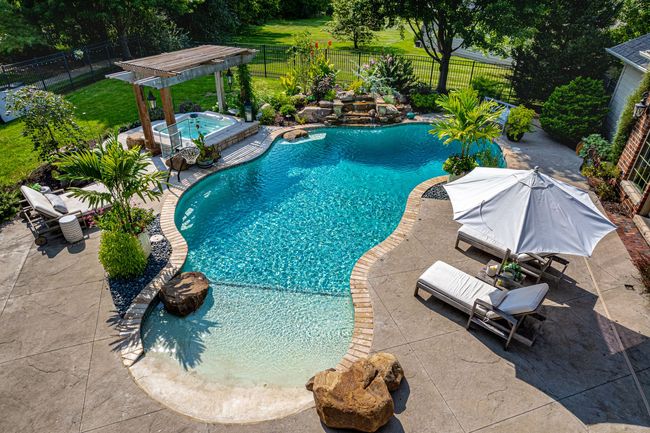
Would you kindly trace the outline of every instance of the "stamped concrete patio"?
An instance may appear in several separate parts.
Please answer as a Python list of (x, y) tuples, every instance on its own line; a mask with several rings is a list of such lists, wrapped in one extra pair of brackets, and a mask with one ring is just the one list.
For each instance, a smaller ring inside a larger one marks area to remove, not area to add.
[[(605, 237), (590, 260), (572, 256), (567, 281), (551, 290), (544, 308), (548, 318), (539, 339), (531, 349), (515, 343), (508, 352), (503, 351), (501, 341), (482, 330), (464, 330), (466, 316), (428, 297), (413, 297), (415, 279), (435, 260), (443, 260), (472, 274), (490, 258), (475, 250), (454, 250), (456, 223), (452, 221), (450, 202), (422, 198), (419, 217), (409, 236), (370, 270), (370, 280), (375, 322), (374, 351), (390, 351), (399, 357), (407, 377), (395, 396), (396, 415), (382, 432), (650, 432), (650, 413), (647, 402), (650, 395), (650, 308), (637, 272), (616, 232)], [(114, 327), (117, 319), (97, 256), (98, 234), (92, 232), (84, 242), (73, 246), (54, 241), (43, 247), (35, 246), (31, 235), (19, 220), (1, 229), (0, 233), (0, 432), (263, 432), (304, 433), (325, 431), (313, 409), (275, 421), (249, 425), (211, 425), (196, 422), (157, 404), (134, 383), (115, 350), (118, 340)], [(505, 142), (510, 167), (540, 166), (547, 173), (579, 184), (582, 180), (578, 174), (579, 159), (568, 149), (553, 143), (540, 131), (514, 147)]]

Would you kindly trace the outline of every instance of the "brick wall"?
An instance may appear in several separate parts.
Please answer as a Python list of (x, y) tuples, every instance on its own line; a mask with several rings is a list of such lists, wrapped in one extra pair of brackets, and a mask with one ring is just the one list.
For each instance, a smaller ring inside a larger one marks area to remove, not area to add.
[[(632, 168), (641, 149), (645, 139), (650, 129), (650, 110), (647, 110), (646, 113), (637, 120), (619, 160), (617, 165), (621, 169), (623, 181), (628, 179)], [(623, 204), (631, 213), (637, 213), (650, 194), (650, 185), (642, 194), (641, 200), (633, 199), (623, 190), (621, 196)], [(646, 99), (646, 103), (650, 105), (650, 96)]]

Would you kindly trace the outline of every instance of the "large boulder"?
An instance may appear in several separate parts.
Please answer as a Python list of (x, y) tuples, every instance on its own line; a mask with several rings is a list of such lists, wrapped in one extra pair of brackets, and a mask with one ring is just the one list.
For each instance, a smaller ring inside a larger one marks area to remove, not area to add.
[(144, 150), (145, 146), (145, 137), (143, 132), (135, 132), (128, 135), (127, 134), (126, 140), (126, 144), (128, 149), (131, 149), (137, 146)]
[(392, 392), (397, 390), (404, 376), (404, 372), (398, 360), (393, 354), (382, 352), (371, 355), (367, 360), (376, 367), (378, 371), (378, 375), (383, 379), (389, 391)]
[(304, 119), (309, 123), (318, 123), (323, 121), (328, 115), (332, 113), (332, 109), (328, 108), (323, 108), (316, 106), (307, 106), (297, 113), (297, 116)]
[(309, 135), (307, 131), (302, 129), (294, 129), (283, 134), (283, 138), (288, 141), (294, 141), (300, 138), (306, 137)]
[(377, 367), (367, 360), (358, 360), (346, 371), (325, 370), (315, 375), (306, 385), (313, 393), (317, 412), (322, 422), (327, 426), (331, 428), (353, 429), (364, 432), (374, 432), (387, 423), (394, 414), (394, 404), (385, 382)]
[(167, 311), (172, 314), (179, 316), (185, 316), (197, 310), (203, 303), (207, 295), (209, 285), (206, 276), (200, 272), (185, 272), (173, 278), (161, 288), (160, 297)]

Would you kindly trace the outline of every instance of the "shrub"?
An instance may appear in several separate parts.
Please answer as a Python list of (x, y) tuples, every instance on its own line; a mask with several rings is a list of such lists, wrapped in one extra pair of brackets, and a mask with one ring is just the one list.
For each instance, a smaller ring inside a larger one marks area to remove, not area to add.
[(596, 193), (601, 200), (606, 201), (617, 201), (618, 197), (617, 192), (617, 185), (621, 173), (617, 166), (610, 162), (605, 161), (595, 165), (587, 165), (582, 170), (582, 174), (587, 177), (596, 179), (596, 181), (589, 181), (594, 187)]
[(131, 278), (142, 274), (146, 266), (146, 260), (144, 252), (137, 237), (131, 234), (118, 231), (103, 231), (101, 235), (99, 250), (99, 260), (110, 278)]
[(432, 112), (439, 111), (440, 107), (437, 105), (437, 101), (438, 95), (435, 93), (424, 94), (418, 93), (412, 93), (410, 96), (410, 100), (412, 107), (419, 111), (424, 112)]
[(42, 161), (51, 161), (63, 150), (76, 150), (84, 147), (83, 132), (74, 119), (74, 106), (61, 95), (28, 86), (20, 89), (10, 94), (7, 101), (7, 110), (22, 114), (23, 125), (22, 136), (31, 140)]
[(453, 175), (460, 175), (469, 172), (478, 166), (475, 157), (472, 155), (467, 155), (453, 154), (448, 157), (443, 164), (443, 170)]
[(289, 104), (293, 104), (292, 98), (288, 96), (284, 93), (280, 92), (275, 94), (268, 100), (268, 103), (277, 111), (278, 109), (279, 111), (282, 106)]
[(505, 126), (507, 137), (514, 141), (519, 141), (524, 133), (532, 131), (532, 121), (535, 114), (534, 110), (526, 108), (522, 106), (518, 106), (511, 109)]
[(261, 112), (260, 123), (263, 125), (273, 125), (275, 122), (276, 110), (272, 107), (264, 107)]
[(602, 161), (612, 161), (612, 144), (601, 136), (600, 134), (592, 134), (582, 139), (583, 145), (579, 152), (579, 156), (585, 159), (588, 164), (600, 163)]
[(470, 85), (477, 91), (480, 98), (491, 97), (489, 98), (500, 99), (503, 97), (504, 90), (504, 86), (503, 82), (497, 79), (491, 77), (485, 76), (477, 76), (472, 79)]
[(294, 71), (290, 71), (280, 78), (280, 84), (284, 87), (286, 94), (292, 96), (298, 94), (301, 90), (296, 75)]
[(355, 79), (355, 80), (351, 82), (348, 88), (348, 90), (352, 91), (355, 95), (359, 95), (359, 94), (363, 93), (363, 81), (359, 79)]
[(650, 90), (650, 73), (646, 73), (636, 91), (629, 97), (625, 107), (619, 119), (616, 133), (612, 141), (612, 153), (611, 155), (612, 161), (618, 160), (625, 146), (631, 132), (637, 120), (633, 118), (634, 105), (642, 98), (643, 93)]
[(7, 221), (13, 218), (16, 213), (20, 210), (20, 204), (18, 196), (17, 191), (10, 189), (0, 189), (0, 223)]
[(375, 66), (378, 76), (384, 80), (385, 85), (402, 93), (408, 93), (415, 85), (417, 81), (413, 71), (413, 65), (411, 61), (403, 57), (388, 54), (380, 56), (376, 61)]
[(149, 116), (151, 121), (163, 120), (165, 117), (163, 109), (160, 107), (155, 107), (157, 108), (149, 109)]
[(328, 93), (334, 89), (335, 81), (335, 73), (328, 73), (328, 74), (321, 76), (313, 81), (311, 89), (311, 93), (316, 100), (320, 100), (324, 98)]
[(485, 147), (485, 148), (477, 152), (473, 155), (478, 164), (482, 167), (493, 167), (497, 168), (501, 166), (502, 159), (498, 152), (493, 152), (490, 147)]
[(179, 113), (199, 112), (203, 111), (202, 107), (198, 104), (188, 100), (183, 102), (179, 105)]
[(291, 103), (298, 108), (300, 107), (304, 107), (307, 103), (307, 99), (305, 95), (303, 94), (297, 94), (291, 97)]
[(295, 115), (297, 111), (295, 106), (291, 104), (285, 104), (279, 110), (281, 115), (286, 117), (287, 116), (291, 116)]
[(543, 129), (556, 139), (566, 144), (575, 146), (583, 136), (600, 131), (607, 109), (608, 97), (603, 86), (602, 81), (589, 78), (579, 77), (567, 84), (556, 88), (543, 106), (540, 121)]

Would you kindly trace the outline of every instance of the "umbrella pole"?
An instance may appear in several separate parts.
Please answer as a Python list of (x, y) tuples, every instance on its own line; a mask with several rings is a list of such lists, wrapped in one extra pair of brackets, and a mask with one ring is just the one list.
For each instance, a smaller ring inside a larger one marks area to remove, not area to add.
[(500, 264), (499, 267), (497, 274), (500, 275), (503, 269), (503, 268), (509, 260), (511, 252), (511, 250), (507, 248), (504, 256), (503, 259)]

